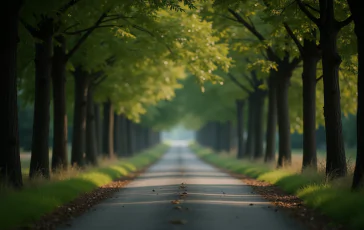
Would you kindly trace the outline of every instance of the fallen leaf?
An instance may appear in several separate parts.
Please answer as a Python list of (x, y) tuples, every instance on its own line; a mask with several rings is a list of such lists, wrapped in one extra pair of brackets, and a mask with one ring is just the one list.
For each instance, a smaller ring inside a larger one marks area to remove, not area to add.
[(179, 204), (181, 202), (178, 200), (174, 200), (170, 202), (173, 204)]
[(250, 203), (249, 206), (253, 206), (255, 204)]

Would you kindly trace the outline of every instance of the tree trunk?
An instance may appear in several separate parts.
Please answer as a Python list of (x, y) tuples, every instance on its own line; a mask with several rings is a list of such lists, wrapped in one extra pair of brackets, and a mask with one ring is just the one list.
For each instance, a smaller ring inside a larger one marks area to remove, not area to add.
[(103, 155), (106, 157), (112, 157), (114, 153), (114, 148), (113, 150), (114, 145), (113, 143), (114, 139), (113, 136), (114, 116), (112, 103), (109, 99), (108, 101), (104, 102), (103, 111), (104, 114), (103, 119)]
[(33, 178), (37, 176), (41, 176), (45, 178), (50, 178), (49, 161), (49, 141), (48, 143), (49, 135), (50, 111), (51, 64), (52, 48), (52, 34), (47, 27), (45, 29), (41, 28), (40, 30), (42, 43), (35, 43), (35, 92), (34, 111), (32, 149), (29, 177)]
[(358, 92), (357, 119), (357, 153), (356, 162), (353, 180), (352, 188), (357, 189), (363, 186), (364, 166), (364, 126), (363, 122), (364, 116), (364, 63), (364, 33), (363, 29), (364, 25), (364, 15), (361, 11), (361, 6), (362, 2), (358, 0), (348, 0), (349, 6), (354, 19), (355, 27), (355, 33), (357, 37), (358, 55), (358, 81), (357, 88)]
[(257, 89), (256, 94), (256, 99), (255, 106), (256, 108), (254, 114), (254, 130), (255, 128), (254, 137), (254, 153), (253, 155), (254, 159), (258, 159), (262, 157), (263, 157), (263, 120), (264, 106), (265, 92), (260, 89)]
[(149, 135), (150, 137), (149, 132), (150, 134), (150, 128), (145, 128), (145, 132), (144, 130), (145, 134), (145, 146), (147, 149), (151, 147), (150, 140)]
[(74, 166), (83, 167), (84, 163), (83, 154), (84, 156), (85, 139), (86, 121), (87, 103), (88, 79), (87, 73), (79, 67), (77, 67), (74, 73), (75, 85), (75, 91), (74, 96), (75, 94), (73, 125), (72, 153), (71, 154), (71, 164)]
[(136, 125), (132, 120), (130, 123), (130, 134), (132, 146), (132, 150), (133, 154), (134, 154), (138, 153), (137, 138), (137, 132), (136, 128), (137, 129)]
[(119, 127), (120, 133), (120, 155), (124, 157), (128, 155), (128, 150), (127, 143), (128, 139), (127, 132), (127, 122), (126, 118), (124, 114), (123, 114), (121, 115), (120, 116), (120, 123)]
[(68, 164), (67, 145), (67, 124), (66, 101), (66, 95), (65, 91), (66, 87), (66, 54), (65, 39), (62, 35), (55, 38), (60, 45), (54, 45), (54, 50), (52, 66), (53, 106), (54, 111), (53, 128), (53, 144), (52, 167), (53, 172), (58, 169), (67, 169)]
[(238, 141), (237, 149), (237, 158), (240, 159), (244, 157), (244, 111), (245, 101), (241, 100), (237, 100), (236, 102), (237, 120), (237, 137)]
[(275, 160), (275, 154), (276, 146), (275, 148), (276, 138), (277, 114), (277, 110), (276, 89), (276, 77), (275, 72), (271, 71), (270, 74), (268, 81), (268, 105), (267, 122), (266, 141), (265, 158), (265, 162), (271, 162)]
[(119, 157), (120, 155), (121, 149), (120, 126), (120, 116), (116, 113), (114, 111), (114, 124), (113, 131), (114, 131), (113, 135), (114, 141), (113, 140), (114, 147), (114, 151)]
[(221, 135), (221, 126), (220, 122), (214, 122), (212, 123), (213, 125), (213, 130), (212, 134), (214, 135), (213, 138), (215, 139), (212, 139), (214, 143), (213, 143), (215, 151), (218, 152), (220, 152), (222, 150)]
[(133, 146), (133, 142), (132, 138), (133, 140), (132, 131), (132, 124), (130, 120), (128, 118), (126, 121), (126, 132), (127, 148), (127, 152), (128, 156), (132, 156), (134, 152)]
[(280, 66), (277, 75), (277, 108), (278, 122), (279, 144), (278, 167), (282, 167), (286, 165), (291, 165), (291, 144), (290, 127), (289, 106), (288, 101), (288, 97), (289, 81), (292, 74), (286, 70), (285, 66)]
[(96, 103), (94, 103), (94, 107), (95, 121), (95, 125), (96, 139), (97, 155), (100, 155), (102, 152), (102, 125), (100, 113), (100, 105)]
[(3, 152), (0, 155), (0, 181), (15, 188), (20, 188), (23, 184), (22, 179), (19, 146), (18, 119), (17, 98), (17, 48), (19, 40), (18, 33), (18, 27), (19, 11), (21, 7), (22, 1), (18, 0), (7, 2), (1, 9), (1, 15), (4, 16), (2, 31), (4, 33), (3, 40), (4, 45), (0, 53), (1, 60), (0, 65), (2, 72), (3, 78), (0, 90), (0, 104), (2, 108), (2, 112), (5, 117), (1, 119), (0, 126), (0, 130), (1, 134), (0, 143)]
[(338, 177), (345, 176), (347, 172), (347, 169), (342, 129), (340, 97), (339, 76), (339, 67), (341, 62), (341, 58), (337, 51), (337, 35), (339, 31), (334, 18), (334, 5), (333, 0), (330, 0), (326, 2), (324, 14), (326, 15), (325, 25), (320, 27), (320, 42), (322, 50), (322, 64), (323, 72), (324, 94), (324, 110), (326, 133), (326, 147), (327, 151), (326, 166), (326, 175), (333, 177)]
[(303, 68), (302, 78), (303, 86), (302, 88), (303, 92), (303, 161), (302, 170), (308, 167), (316, 169), (317, 167), (316, 139), (316, 84), (317, 64), (320, 59), (315, 41), (311, 41), (306, 39), (304, 41)]
[(224, 140), (225, 138), (224, 150), (229, 153), (231, 149), (231, 138), (232, 140), (231, 133), (231, 127), (232, 129), (231, 121), (226, 121), (228, 122), (225, 122), (224, 126), (225, 132), (224, 130), (225, 135)]
[(89, 86), (87, 94), (87, 108), (86, 129), (86, 152), (85, 157), (86, 155), (86, 163), (89, 164), (96, 166), (97, 164), (97, 145), (95, 117), (94, 111), (95, 113), (93, 95), (93, 90), (92, 86)]
[(254, 149), (254, 135), (255, 129), (254, 125), (255, 115), (256, 102), (254, 93), (253, 93), (249, 96), (248, 103), (249, 103), (248, 108), (248, 133), (246, 145), (246, 157), (249, 158), (253, 155)]

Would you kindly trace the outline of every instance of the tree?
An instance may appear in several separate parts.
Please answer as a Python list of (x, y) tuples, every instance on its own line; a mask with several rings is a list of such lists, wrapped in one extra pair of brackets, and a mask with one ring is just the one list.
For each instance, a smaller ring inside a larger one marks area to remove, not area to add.
[(327, 149), (326, 170), (326, 174), (332, 177), (346, 176), (347, 169), (344, 144), (342, 134), (341, 109), (340, 102), (339, 70), (341, 58), (337, 50), (337, 37), (340, 30), (352, 21), (352, 17), (348, 17), (342, 21), (337, 21), (335, 18), (335, 9), (333, 0), (319, 0), (319, 18), (315, 17), (309, 10), (301, 0), (296, 0), (299, 7), (306, 15), (309, 19), (315, 23), (319, 29), (320, 33), (320, 44), (322, 51), (323, 83), (324, 81), (324, 110), (326, 133)]
[(358, 0), (347, 0), (352, 15), (355, 26), (355, 33), (357, 37), (358, 64), (358, 73), (357, 80), (358, 78), (357, 88), (358, 92), (357, 111), (357, 155), (352, 188), (357, 189), (362, 186), (363, 182), (364, 168), (364, 145), (362, 141), (364, 138), (363, 120), (364, 116), (363, 104), (364, 102), (363, 94), (364, 84), (363, 78), (364, 60), (364, 33), (361, 28), (363, 28), (364, 24), (364, 18), (362, 14), (360, 5)]
[(4, 110), (3, 111), (6, 117), (0, 121), (1, 138), (0, 138), (3, 151), (0, 157), (0, 181), (17, 188), (22, 187), (22, 179), (20, 159), (19, 148), (18, 117), (17, 100), (17, 47), (19, 39), (18, 36), (18, 24), (19, 12), (22, 6), (22, 1), (18, 0), (17, 1), (7, 2), (1, 11), (5, 25), (3, 29), (5, 34), (6, 34), (4, 43), (5, 45), (0, 52), (2, 62), (1, 63), (1, 68), (3, 71), (3, 82), (0, 91), (1, 105)]

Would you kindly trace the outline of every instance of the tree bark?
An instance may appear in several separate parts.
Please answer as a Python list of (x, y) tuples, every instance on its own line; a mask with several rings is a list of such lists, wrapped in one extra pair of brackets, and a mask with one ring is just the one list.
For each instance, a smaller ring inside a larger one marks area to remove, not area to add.
[(277, 116), (277, 110), (276, 89), (276, 77), (275, 72), (271, 71), (270, 74), (268, 81), (268, 105), (267, 122), (266, 141), (265, 158), (265, 162), (271, 162), (275, 160), (275, 154), (276, 146), (275, 148), (276, 138)]
[(288, 99), (289, 81), (291, 76), (291, 72), (287, 72), (285, 66), (279, 67), (277, 82), (277, 108), (278, 122), (279, 144), (278, 167), (282, 167), (291, 164), (291, 142), (290, 127), (289, 106)]
[(120, 132), (120, 144), (121, 142), (120, 149), (120, 155), (124, 157), (128, 155), (128, 150), (127, 143), (128, 139), (127, 132), (127, 122), (126, 118), (124, 114), (120, 115), (120, 124), (119, 128)]
[(256, 95), (255, 109), (254, 116), (254, 130), (255, 128), (254, 137), (254, 150), (253, 155), (254, 159), (258, 159), (263, 157), (263, 119), (264, 107), (265, 93), (262, 89), (257, 89), (255, 93)]
[(65, 91), (66, 87), (66, 62), (67, 64), (66, 55), (65, 39), (62, 35), (55, 38), (60, 45), (54, 45), (54, 52), (52, 62), (52, 68), (53, 106), (54, 112), (53, 127), (53, 144), (52, 167), (53, 172), (58, 169), (67, 169), (68, 164), (67, 145), (67, 124), (66, 101), (66, 95)]
[(364, 15), (361, 10), (361, 6), (362, 2), (358, 0), (347, 0), (354, 20), (355, 26), (355, 33), (357, 37), (358, 63), (358, 81), (357, 88), (358, 92), (357, 111), (357, 150), (356, 163), (354, 173), (352, 188), (357, 189), (363, 186), (364, 168), (364, 125), (363, 121), (364, 117), (364, 64), (364, 33), (363, 29), (364, 25)]
[(213, 142), (214, 150), (218, 153), (222, 150), (221, 135), (221, 126), (220, 122), (213, 122), (212, 125), (213, 132), (212, 130), (211, 134), (213, 135)]
[(114, 147), (114, 151), (119, 157), (120, 155), (121, 149), (120, 126), (120, 116), (116, 113), (114, 111), (114, 126), (113, 131), (114, 131), (113, 135), (114, 141), (113, 140)]
[(232, 139), (231, 132), (232, 126), (231, 121), (227, 121), (225, 124), (225, 151), (229, 153), (231, 149), (231, 145)]
[(138, 153), (137, 138), (137, 132), (135, 123), (132, 121), (130, 121), (130, 135), (131, 139), (132, 153), (134, 154)]
[(51, 64), (52, 48), (52, 31), (51, 22), (46, 21), (41, 26), (39, 30), (39, 38), (43, 42), (35, 44), (35, 92), (34, 111), (32, 149), (29, 177), (33, 178), (37, 176), (41, 176), (45, 178), (50, 178), (49, 161), (49, 140), (48, 142), (49, 134), (50, 112)]
[(96, 166), (97, 164), (97, 145), (95, 117), (94, 111), (95, 112), (93, 97), (93, 87), (89, 85), (87, 95), (87, 108), (86, 129), (86, 153), (85, 155), (86, 159), (86, 163), (89, 164)]
[(321, 5), (323, 1), (320, 2), (321, 15), (326, 15), (325, 24), (319, 27), (320, 31), (320, 42), (322, 50), (322, 64), (323, 72), (324, 94), (324, 110), (326, 133), (326, 147), (327, 151), (326, 166), (326, 175), (332, 177), (338, 177), (345, 176), (347, 172), (347, 169), (342, 129), (340, 97), (339, 76), (339, 67), (341, 63), (341, 58), (337, 50), (337, 35), (340, 29), (335, 25), (337, 24), (334, 17), (334, 4), (333, 0), (324, 1), (325, 6)]
[(112, 157), (114, 153), (113, 144), (114, 139), (113, 138), (113, 130), (114, 116), (112, 103), (109, 99), (108, 101), (104, 102), (103, 111), (104, 114), (103, 119), (103, 124), (104, 122), (103, 129), (103, 155), (106, 157)]
[(96, 139), (97, 155), (100, 155), (102, 152), (102, 125), (100, 111), (100, 105), (96, 103), (94, 103), (94, 107), (95, 121), (95, 125)]
[(303, 86), (302, 88), (303, 92), (303, 161), (302, 170), (308, 167), (316, 169), (317, 167), (316, 139), (316, 81), (317, 65), (320, 59), (320, 58), (315, 41), (304, 39), (303, 68), (302, 78)]
[(22, 3), (20, 0), (8, 1), (1, 9), (1, 15), (6, 19), (1, 21), (4, 23), (2, 29), (3, 33), (5, 34), (3, 44), (5, 44), (0, 52), (0, 59), (1, 57), (0, 67), (2, 71), (3, 78), (0, 88), (0, 104), (2, 108), (2, 113), (6, 116), (0, 122), (0, 130), (1, 134), (0, 141), (0, 146), (2, 146), (2, 152), (0, 155), (0, 181), (15, 188), (20, 188), (23, 184), (22, 179), (20, 158), (19, 145), (18, 117), (17, 98), (17, 48), (19, 40), (18, 33), (18, 25), (19, 13)]
[(132, 156), (134, 152), (133, 148), (132, 131), (132, 125), (130, 120), (128, 118), (126, 121), (126, 132), (127, 148), (127, 152), (128, 156)]
[(236, 102), (237, 120), (237, 135), (238, 143), (237, 148), (238, 146), (237, 154), (237, 158), (240, 159), (244, 157), (244, 111), (245, 101), (241, 100), (237, 100)]
[(74, 73), (75, 85), (75, 91), (74, 96), (75, 94), (73, 125), (73, 137), (72, 142), (71, 163), (73, 166), (84, 167), (84, 157), (85, 137), (86, 123), (87, 101), (88, 85), (89, 85), (87, 73), (79, 67), (77, 67)]
[(248, 133), (246, 145), (246, 156), (247, 158), (251, 158), (253, 154), (254, 150), (254, 134), (255, 130), (254, 123), (256, 105), (255, 94), (253, 93), (251, 94), (250, 95), (248, 101), (249, 105), (248, 106)]

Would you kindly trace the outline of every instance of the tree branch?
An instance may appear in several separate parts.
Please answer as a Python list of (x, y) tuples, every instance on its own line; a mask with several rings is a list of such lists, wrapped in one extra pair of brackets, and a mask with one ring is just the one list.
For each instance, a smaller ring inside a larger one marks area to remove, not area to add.
[(239, 87), (244, 91), (245, 91), (249, 94), (251, 91), (237, 80), (231, 73), (229, 73), (227, 74), (232, 81)]
[(256, 87), (255, 86), (254, 82), (253, 81), (248, 75), (244, 74), (241, 75), (248, 81), (252, 88)]
[(259, 33), (256, 29), (245, 20), (237, 13), (231, 9), (230, 8), (228, 9), (231, 14), (237, 19), (236, 21), (242, 24), (252, 33), (261, 41), (265, 41), (266, 40), (263, 36), (263, 35)]
[(339, 28), (341, 29), (342, 28), (350, 24), (353, 20), (353, 16), (351, 14), (349, 17), (344, 20), (337, 23)]
[(215, 14), (217, 15), (232, 21), (237, 22), (239, 22), (235, 19), (222, 14)]
[(80, 30), (71, 32), (64, 32), (64, 34), (71, 35), (77, 35), (87, 31), (92, 30), (92, 31), (98, 28), (114, 27), (122, 27), (125, 25), (97, 25), (99, 26), (94, 26)]
[[(96, 28), (91, 29), (86, 32), (82, 36), (75, 45), (66, 56), (66, 60), (68, 60), (77, 50), (86, 40)], [(107, 12), (104, 12), (95, 23), (95, 26), (97, 27), (107, 15)]]
[[(255, 36), (262, 42), (266, 41), (266, 40), (262, 34), (257, 31), (255, 27), (251, 25), (245, 20), (237, 13), (231, 9), (229, 7), (228, 11), (236, 18), (238, 22), (242, 24)], [(277, 56), (274, 52), (270, 46), (267, 47), (268, 57), (273, 58), (276, 60), (277, 60)]]
[(36, 29), (30, 25), (24, 20), (21, 18), (19, 18), (19, 19), (21, 23), (28, 32), (34, 37), (36, 37), (38, 33)]
[(291, 64), (290, 64), (292, 69), (293, 69), (297, 68), (298, 64), (302, 61), (302, 57), (300, 56), (301, 57), (296, 57), (292, 60)]
[(318, 18), (317, 18), (307, 9), (305, 5), (302, 1), (303, 0), (295, 0), (297, 3), (302, 12), (313, 22), (318, 26), (320, 26), (320, 22)]
[(94, 80), (92, 83), (92, 87), (95, 88), (103, 82), (107, 77), (107, 75), (102, 76), (101, 78), (95, 79)]
[(315, 8), (314, 7), (307, 3), (304, 4), (304, 5), (314, 11), (318, 13), (320, 13), (320, 10)]
[(286, 22), (283, 23), (283, 24), (287, 32), (292, 39), (295, 43), (301, 54), (302, 56), (304, 52), (304, 51), (303, 47), (299, 40), (298, 40), (296, 36)]
[(268, 56), (262, 51), (261, 50), (261, 55), (267, 60), (269, 60)]
[(108, 19), (105, 19), (101, 22), (104, 23), (110, 21), (116, 20), (119, 19), (123, 19), (136, 18), (134, 17), (128, 17), (121, 15), (109, 15), (105, 17)]
[(323, 77), (323, 75), (320, 76), (320, 77), (316, 79), (316, 82), (319, 82)]
[(66, 12), (66, 11), (74, 5), (78, 3), (81, 0), (70, 0), (70, 1), (60, 8), (57, 12), (57, 16), (59, 16)]
[(81, 23), (76, 23), (70, 26), (65, 29), (64, 29), (63, 33), (66, 33), (67, 31), (68, 30), (80, 24)]

